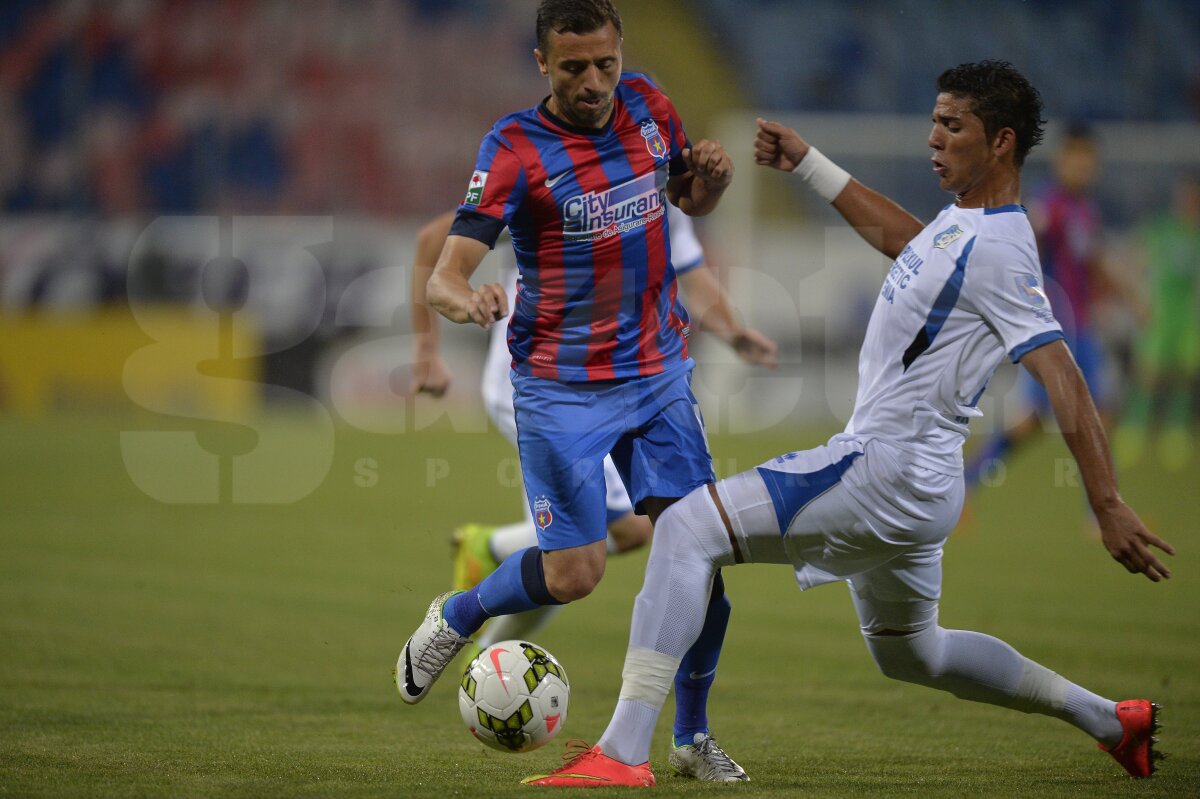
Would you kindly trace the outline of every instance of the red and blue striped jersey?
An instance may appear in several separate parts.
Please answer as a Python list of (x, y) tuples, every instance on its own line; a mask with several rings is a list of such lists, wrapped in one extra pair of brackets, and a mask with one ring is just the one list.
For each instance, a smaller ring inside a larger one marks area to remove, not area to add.
[(1090, 328), (1093, 293), (1093, 271), (1103, 249), (1103, 230), (1097, 205), (1089, 196), (1073, 194), (1060, 185), (1050, 185), (1033, 204), (1035, 228), (1038, 236), (1048, 298), (1066, 332), (1071, 335)]
[(689, 145), (679, 117), (670, 100), (642, 74), (624, 73), (615, 92), (614, 110), (605, 128), (581, 129), (553, 116), (544, 103), (501, 119), (483, 140), (466, 198), (460, 207), (451, 233), (471, 237), (493, 247), (504, 226), (509, 228), (520, 275), (519, 290), (509, 325), (509, 347), (517, 373), (570, 382), (621, 380), (656, 374), (687, 358), (684, 321), (678, 314), (668, 232), (666, 186), (669, 176), (687, 171), (680, 152)]

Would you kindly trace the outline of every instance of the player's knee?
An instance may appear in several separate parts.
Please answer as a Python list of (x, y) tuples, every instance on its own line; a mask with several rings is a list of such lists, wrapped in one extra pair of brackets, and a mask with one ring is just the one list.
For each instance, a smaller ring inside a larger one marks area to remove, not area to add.
[(932, 625), (915, 631), (904, 631), (882, 630), (875, 632), (864, 632), (864, 639), (877, 666), (884, 676), (901, 681), (926, 684), (940, 675), (940, 661), (939, 628)]
[(652, 533), (661, 540), (666, 539), (677, 540), (689, 527), (689, 513), (695, 511), (691, 506), (691, 495), (690, 495), (662, 509), (652, 525)]
[(552, 597), (564, 603), (569, 603), (586, 597), (595, 589), (604, 574), (605, 560), (601, 558), (575, 558), (568, 564), (546, 565), (545, 574), (546, 587)]

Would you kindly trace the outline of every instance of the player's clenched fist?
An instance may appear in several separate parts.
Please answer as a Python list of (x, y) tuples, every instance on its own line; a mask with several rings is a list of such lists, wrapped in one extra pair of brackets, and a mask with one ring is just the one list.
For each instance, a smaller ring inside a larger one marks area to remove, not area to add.
[(485, 329), (489, 329), (494, 322), (506, 318), (508, 314), (507, 299), (506, 293), (500, 284), (493, 283), (483, 285), (473, 291), (466, 304), (466, 310), (470, 320)]
[(704, 139), (697, 142), (682, 151), (682, 157), (692, 173), (706, 184), (714, 187), (723, 188), (731, 183), (733, 175), (733, 163), (727, 152), (719, 142)]
[(759, 118), (757, 122), (758, 128), (754, 146), (756, 163), (789, 172), (793, 171), (808, 152), (809, 146), (797, 132), (776, 122), (772, 122)]

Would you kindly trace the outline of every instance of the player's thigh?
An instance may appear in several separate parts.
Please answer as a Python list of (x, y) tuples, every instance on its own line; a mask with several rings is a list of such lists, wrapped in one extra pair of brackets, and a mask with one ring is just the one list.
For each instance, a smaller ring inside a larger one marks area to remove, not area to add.
[(867, 635), (885, 631), (914, 632), (936, 623), (942, 580), (941, 547), (927, 546), (912, 549), (868, 571), (849, 578), (850, 591), (862, 632)]
[(861, 453), (857, 444), (840, 444), (835, 447), (824, 445), (808, 450), (788, 453), (717, 484), (717, 493), (728, 517), (733, 536), (747, 562), (791, 563), (797, 566), (804, 555), (824, 553), (826, 532), (849, 528), (861, 514), (840, 484), (844, 475)]
[(785, 548), (771, 496), (763, 479), (756, 469), (752, 469), (720, 481), (715, 484), (717, 511), (722, 515), (733, 546), (735, 563), (791, 563)]
[(671, 375), (661, 375), (639, 381), (641, 394), (635, 424), (629, 425), (612, 450), (613, 461), (624, 479), (635, 507), (640, 511), (645, 497), (681, 498), (694, 489), (716, 481), (702, 416), (690, 386), (690, 374), (677, 372)]
[(620, 432), (597, 406), (603, 407), (585, 388), (579, 390), (549, 381), (516, 377), (515, 405), (522, 474), (541, 549), (556, 550), (585, 545), (605, 538), (607, 525), (606, 496), (603, 461)]

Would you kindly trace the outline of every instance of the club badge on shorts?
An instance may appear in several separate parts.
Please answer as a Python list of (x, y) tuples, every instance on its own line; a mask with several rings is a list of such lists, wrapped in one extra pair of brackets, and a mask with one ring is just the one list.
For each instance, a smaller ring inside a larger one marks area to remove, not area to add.
[(534, 518), (537, 525), (540, 529), (544, 530), (553, 522), (553, 518), (550, 501), (543, 496), (536, 499), (534, 503)]
[(640, 131), (645, 141), (647, 149), (656, 160), (661, 160), (666, 158), (668, 153), (666, 144), (659, 132), (658, 126), (653, 119), (648, 119), (640, 123)]

